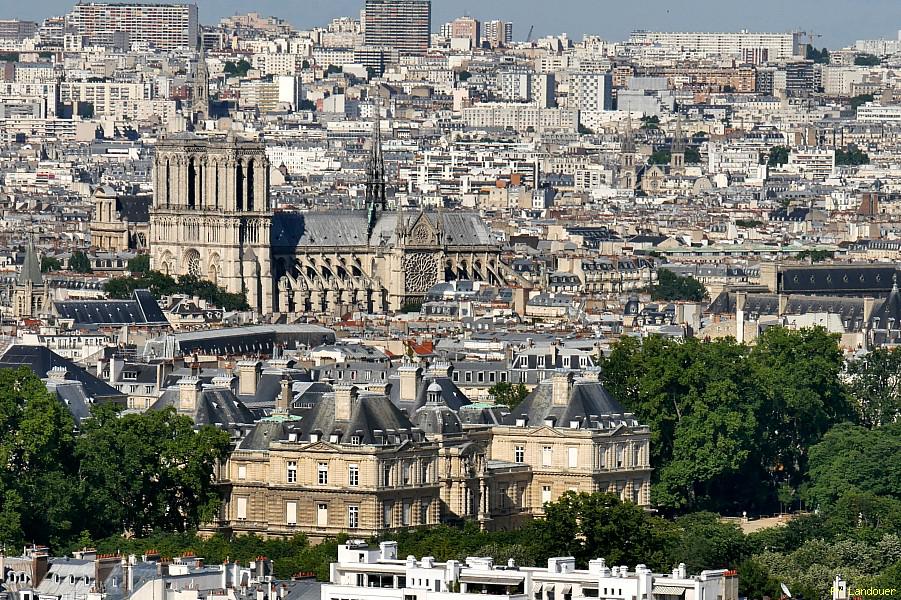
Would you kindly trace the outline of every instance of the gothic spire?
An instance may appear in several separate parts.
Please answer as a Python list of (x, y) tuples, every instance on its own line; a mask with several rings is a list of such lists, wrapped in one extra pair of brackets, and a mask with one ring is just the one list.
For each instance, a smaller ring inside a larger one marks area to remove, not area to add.
[(685, 141), (682, 130), (682, 121), (681, 114), (678, 114), (673, 135), (671, 153), (685, 153)]
[(380, 120), (380, 110), (376, 104), (376, 117), (373, 123), (372, 137), (367, 168), (366, 191), (366, 202), (369, 231), (370, 235), (374, 227), (378, 212), (386, 209), (386, 202), (385, 170), (381, 144)]
[(32, 285), (39, 286), (43, 284), (43, 279), (41, 271), (41, 260), (34, 247), (33, 238), (29, 237), (24, 260), (18, 279), (19, 285), (25, 285), (30, 282)]
[(621, 148), (621, 153), (635, 153), (635, 148), (634, 134), (632, 128), (631, 111), (628, 111), (627, 115)]

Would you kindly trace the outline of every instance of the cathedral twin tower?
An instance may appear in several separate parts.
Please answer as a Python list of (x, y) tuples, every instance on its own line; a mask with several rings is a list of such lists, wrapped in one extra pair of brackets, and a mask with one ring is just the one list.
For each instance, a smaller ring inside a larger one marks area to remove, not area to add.
[(269, 164), (261, 145), (251, 141), (240, 141), (228, 138), (206, 140), (190, 134), (177, 134), (157, 143), (154, 165), (154, 196), (151, 214), (151, 260), (154, 269), (173, 276), (190, 275), (211, 281), (231, 292), (246, 293), (250, 306), (271, 313), (273, 305), (268, 246), (272, 212), (269, 203)]
[(244, 293), (250, 306), (264, 315), (274, 314), (296, 319), (309, 312), (342, 315), (356, 310), (378, 314), (420, 303), (434, 284), (455, 279), (470, 279), (499, 285), (504, 283), (499, 245), (478, 213), (405, 213), (386, 210), (384, 174), (376, 129), (367, 173), (365, 210), (333, 210), (298, 212), (272, 211), (269, 189), (269, 165), (262, 142), (223, 137), (203, 138), (191, 133), (178, 134), (158, 141), (154, 163), (154, 198), (151, 210), (150, 250), (152, 268), (172, 276), (190, 275), (211, 281), (233, 293)]

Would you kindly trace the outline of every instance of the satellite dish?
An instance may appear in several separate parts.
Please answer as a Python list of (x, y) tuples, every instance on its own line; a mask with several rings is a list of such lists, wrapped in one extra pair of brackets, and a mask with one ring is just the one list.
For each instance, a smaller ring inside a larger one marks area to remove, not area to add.
[(786, 597), (792, 597), (788, 587), (783, 583), (780, 583), (781, 588)]

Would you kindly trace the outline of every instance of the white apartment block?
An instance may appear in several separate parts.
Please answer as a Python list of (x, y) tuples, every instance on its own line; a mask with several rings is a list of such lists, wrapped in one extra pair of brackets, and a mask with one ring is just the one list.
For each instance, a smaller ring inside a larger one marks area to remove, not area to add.
[(572, 109), (548, 108), (541, 108), (536, 105), (525, 104), (487, 103), (463, 109), (463, 117), (464, 125), (469, 128), (509, 128), (519, 132), (525, 132), (531, 130), (537, 132), (552, 130), (568, 132), (577, 132), (579, 123), (579, 111)]
[(339, 546), (337, 562), (330, 564), (330, 581), (321, 587), (321, 600), (582, 600), (590, 598), (603, 598), (607, 600), (671, 600), (676, 597), (685, 600), (738, 600), (738, 577), (735, 571), (706, 570), (697, 575), (689, 575), (683, 562), (670, 573), (656, 574), (641, 563), (632, 570), (627, 566), (608, 566), (603, 557), (590, 561), (587, 570), (576, 569), (575, 559), (571, 557), (548, 558), (547, 567), (519, 567), (512, 560), (504, 565), (496, 565), (491, 557), (470, 557), (463, 561), (438, 562), (431, 557), (398, 559), (396, 542), (382, 542), (378, 548), (369, 548), (365, 542), (355, 540)]
[(851, 96), (851, 85), (862, 83), (867, 73), (867, 69), (858, 67), (845, 67), (824, 65), (822, 68), (822, 86), (825, 94), (832, 96)]
[(569, 89), (568, 108), (583, 111), (601, 112), (612, 109), (612, 77), (610, 73), (588, 72), (574, 72), (569, 75)]
[(194, 48), (197, 44), (199, 30), (198, 19), (198, 8), (196, 4), (107, 3), (93, 2), (89, 3), (77, 3), (66, 17), (66, 25), (74, 29), (90, 39), (107, 36), (110, 32), (127, 32), (129, 42), (150, 44), (161, 50), (172, 50), (180, 48)]
[(835, 150), (809, 147), (792, 149), (789, 155), (788, 170), (799, 174), (804, 178), (816, 181), (824, 181), (833, 175), (835, 168)]
[(631, 44), (648, 46), (657, 45), (676, 49), (694, 54), (710, 56), (730, 56), (740, 58), (756, 51), (765, 50), (770, 61), (786, 60), (796, 56), (801, 56), (805, 45), (805, 34), (800, 32), (786, 33), (756, 33), (745, 31), (731, 33), (725, 32), (655, 32), (639, 30), (632, 33), (629, 40)]
[(90, 82), (60, 82), (59, 87), (59, 102), (81, 102), (90, 103), (93, 107), (95, 116), (105, 116), (122, 117), (122, 103), (153, 99), (153, 85), (149, 83)]
[(901, 105), (883, 105), (871, 102), (858, 107), (857, 112), (857, 120), (863, 122), (891, 122), (896, 123), (901, 121)]

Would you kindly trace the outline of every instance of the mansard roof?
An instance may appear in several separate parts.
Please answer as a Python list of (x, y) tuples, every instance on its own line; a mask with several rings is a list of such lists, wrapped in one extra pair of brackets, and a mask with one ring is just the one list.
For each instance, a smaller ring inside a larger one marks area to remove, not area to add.
[(360, 392), (351, 409), (350, 420), (340, 420), (336, 419), (336, 394), (326, 394), (304, 417), (299, 426), (302, 438), (309, 439), (311, 434), (318, 434), (326, 441), (332, 434), (341, 433), (341, 442), (346, 443), (351, 436), (359, 436), (361, 445), (381, 445), (383, 441), (378, 433), (400, 436), (407, 439), (416, 437), (413, 431), (415, 427), (408, 417), (384, 395), (365, 392)]
[[(553, 393), (553, 379), (549, 378), (541, 382), (506, 418), (507, 424), (513, 424), (525, 414), (529, 425), (534, 426), (544, 423), (548, 419), (553, 419), (557, 426), (566, 427), (574, 420), (587, 425), (593, 421), (602, 421), (618, 415), (620, 419), (624, 419), (626, 410), (606, 389), (600, 382), (594, 379), (575, 379), (569, 387), (568, 398), (565, 404), (554, 404)], [(639, 425), (630, 415), (629, 420), (631, 425)]]
[[(200, 390), (194, 414), (190, 415), (196, 425), (217, 425), (221, 426), (249, 424), (254, 423), (255, 420), (250, 410), (240, 402), (231, 389), (223, 387), (205, 387)], [(148, 410), (162, 410), (171, 406), (179, 409), (179, 390), (177, 386), (164, 390), (159, 399)]]

